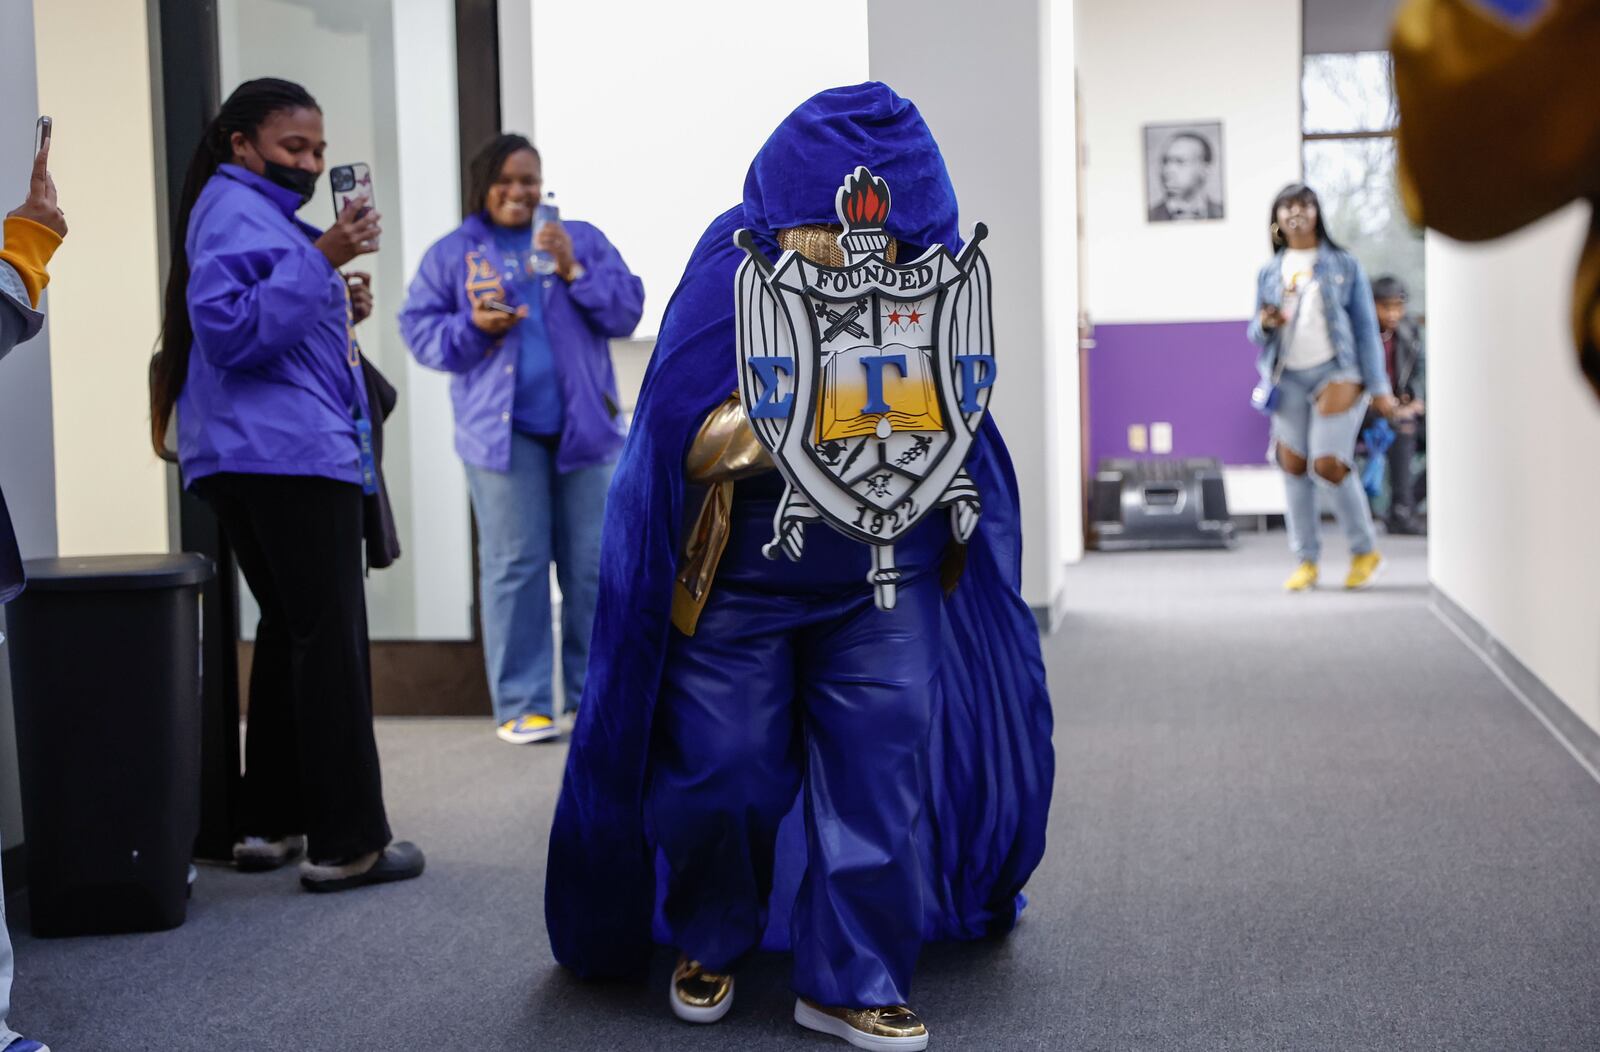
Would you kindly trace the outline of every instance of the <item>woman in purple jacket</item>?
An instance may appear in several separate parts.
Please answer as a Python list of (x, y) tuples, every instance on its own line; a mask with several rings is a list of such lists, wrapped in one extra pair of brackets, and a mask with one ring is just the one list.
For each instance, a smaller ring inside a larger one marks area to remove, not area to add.
[(525, 137), (506, 133), (489, 142), (472, 161), (470, 202), (477, 208), (458, 228), (432, 246), (423, 260), (400, 316), (401, 333), (420, 364), (452, 374), (456, 450), (464, 460), (479, 531), (484, 650), (499, 738), (517, 744), (555, 739), (550, 564), (555, 563), (562, 597), (562, 676), (567, 710), (574, 710), (582, 694), (599, 572), (599, 540), (605, 496), (623, 436), (608, 339), (631, 335), (643, 310), (643, 286), (599, 229), (583, 222), (547, 223), (533, 236), (542, 190), (541, 156)]
[(178, 455), (185, 483), (213, 507), (261, 610), (251, 677), (241, 833), (234, 855), (240, 869), (271, 870), (307, 850), (301, 883), (310, 890), (331, 891), (419, 876), (425, 861), (415, 844), (390, 841), (373, 730), (363, 563), (363, 489), (370, 465), (360, 439), (370, 417), (352, 326), (370, 312), (370, 298), (352, 294), (338, 268), (376, 248), (380, 216), (351, 204), (326, 234), (296, 219), (296, 211), (310, 200), (324, 164), (323, 113), (303, 87), (286, 81), (262, 78), (237, 87), (206, 129), (187, 174), (175, 229), (161, 351), (151, 370), (153, 438), (163, 456), (168, 422), (177, 408)]

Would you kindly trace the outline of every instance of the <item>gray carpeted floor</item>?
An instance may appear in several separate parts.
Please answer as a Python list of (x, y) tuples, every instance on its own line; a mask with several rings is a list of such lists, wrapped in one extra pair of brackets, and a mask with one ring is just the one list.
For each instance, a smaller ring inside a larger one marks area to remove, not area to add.
[[(1390, 540), (1391, 572), (1377, 591), (1286, 597), (1277, 588), (1290, 567), (1278, 534), (1225, 553), (1096, 555), (1070, 572), (1071, 615), (1046, 648), (1056, 702), (1059, 769), (1049, 854), (1030, 888), (1032, 903), (1016, 933), (1000, 943), (928, 948), (914, 999), (940, 1048), (1144, 1050), (1596, 1050), (1600, 1039), (1600, 788), (1429, 611), (1422, 543)], [(395, 829), (428, 849), (429, 875), (411, 884), (324, 898), (299, 893), (293, 872), (251, 877), (204, 869), (186, 926), (162, 935), (56, 941), (19, 936), (13, 1022), (62, 1051), (428, 1049), (450, 1050), (821, 1049), (843, 1046), (794, 1026), (782, 957), (761, 958), (741, 978), (735, 1011), (718, 1027), (692, 1029), (667, 1015), (665, 951), (648, 987), (580, 985), (552, 966), (543, 934), (540, 873), (562, 750), (502, 746), (483, 722), (387, 721), (379, 727)]]

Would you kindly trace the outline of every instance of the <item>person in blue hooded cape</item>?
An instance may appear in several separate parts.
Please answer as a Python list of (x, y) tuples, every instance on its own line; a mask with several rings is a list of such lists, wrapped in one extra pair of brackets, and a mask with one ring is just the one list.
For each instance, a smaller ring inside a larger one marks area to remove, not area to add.
[[(885, 227), (905, 261), (937, 243), (959, 252), (958, 205), (939, 148), (914, 105), (878, 82), (818, 93), (783, 120), (750, 165), (742, 202), (715, 219), (700, 240), (667, 309), (610, 494), (603, 530), (602, 575), (588, 676), (550, 839), (545, 919), (556, 959), (586, 979), (644, 972), (656, 941), (682, 952), (669, 1002), (680, 1017), (708, 1023), (729, 1010), (738, 962), (758, 947), (793, 950), (797, 1021), (865, 1047), (925, 1047), (927, 1032), (905, 1006), (917, 955), (924, 940), (979, 938), (1011, 930), (1023, 905), (1022, 888), (1042, 857), (1053, 773), (1052, 718), (1035, 620), (1020, 596), (1021, 541), (1016, 477), (994, 421), (986, 419), (966, 463), (983, 508), (968, 544), (954, 545), (947, 516), (932, 514), (898, 542), (899, 600), (891, 612), (874, 607), (868, 547), (819, 524), (809, 528), (799, 561), (763, 558), (783, 480), (749, 459), (718, 474), (705, 466), (736, 445), (716, 429), (736, 400), (735, 273), (744, 257), (733, 234), (748, 229), (769, 259), (835, 222), (835, 190), (859, 164), (887, 182), (894, 199)], [(714, 513), (726, 539), (704, 592), (685, 604)]]

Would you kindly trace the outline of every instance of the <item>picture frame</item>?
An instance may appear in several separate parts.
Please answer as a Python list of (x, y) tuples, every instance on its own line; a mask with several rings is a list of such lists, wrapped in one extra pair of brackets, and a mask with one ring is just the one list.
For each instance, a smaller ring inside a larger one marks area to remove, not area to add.
[(1197, 121), (1146, 124), (1143, 128), (1145, 175), (1145, 201), (1147, 222), (1158, 223), (1219, 221), (1226, 218), (1223, 125), (1221, 121)]

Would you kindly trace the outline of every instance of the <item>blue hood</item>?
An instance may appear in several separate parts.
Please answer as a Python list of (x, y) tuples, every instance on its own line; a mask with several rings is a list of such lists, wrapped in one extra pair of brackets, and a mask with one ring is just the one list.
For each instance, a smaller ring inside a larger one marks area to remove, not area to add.
[(820, 92), (793, 111), (769, 137), (753, 161), (745, 181), (743, 206), (746, 225), (764, 234), (799, 225), (836, 223), (835, 192), (857, 165), (864, 165), (888, 183), (892, 199), (886, 230), (895, 237), (921, 248), (939, 242), (956, 251), (958, 247), (958, 208), (954, 190), (937, 143), (915, 105), (878, 81)]

